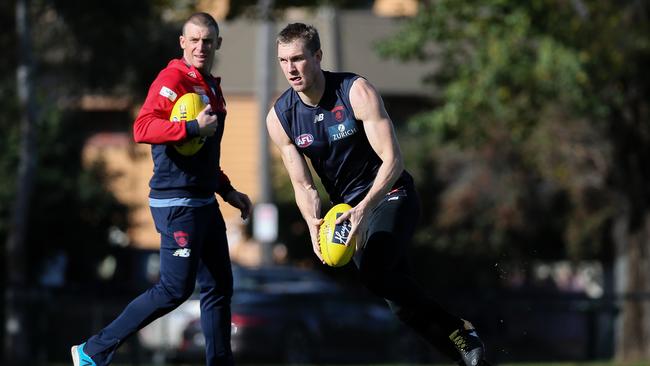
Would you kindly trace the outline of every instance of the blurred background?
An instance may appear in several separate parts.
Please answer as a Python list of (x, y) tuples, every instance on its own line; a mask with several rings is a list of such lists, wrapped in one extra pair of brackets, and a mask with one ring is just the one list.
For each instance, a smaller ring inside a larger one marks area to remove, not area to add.
[[(414, 175), (425, 211), (411, 248), (415, 276), (444, 306), (474, 322), (495, 362), (576, 361), (650, 362), (650, 72), (650, 2), (643, 0), (495, 0), (255, 1), (201, 0), (99, 1), (21, 0), (0, 2), (0, 48), (0, 222), (3, 365), (69, 363), (69, 347), (86, 339), (118, 314), (128, 301), (158, 280), (158, 239), (148, 209), (148, 180), (153, 170), (148, 146), (134, 144), (130, 127), (152, 81), (169, 60), (181, 56), (178, 41), (182, 21), (194, 11), (207, 11), (218, 19), (224, 41), (213, 73), (222, 77), (229, 121), (222, 143), (222, 167), (237, 189), (250, 195), (256, 206), (252, 220), (243, 223), (234, 209), (221, 202), (227, 225), (237, 291), (233, 303), (233, 346), (237, 360), (268, 363), (376, 362), (433, 363), (444, 361), (394, 321), (386, 306), (363, 290), (353, 266), (326, 268), (315, 259), (287, 177), (275, 149), (268, 144), (263, 118), (271, 103), (287, 86), (275, 59), (275, 34), (289, 22), (313, 23), (320, 30), (326, 70), (355, 72), (369, 79), (381, 93), (396, 128), (408, 169)], [(203, 353), (195, 297), (176, 311), (146, 328), (122, 347), (116, 361), (125, 364), (201, 363)]]

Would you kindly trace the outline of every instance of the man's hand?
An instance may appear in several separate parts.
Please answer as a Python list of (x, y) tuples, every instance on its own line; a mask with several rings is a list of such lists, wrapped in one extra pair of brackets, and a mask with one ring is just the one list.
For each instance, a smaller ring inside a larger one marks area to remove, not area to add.
[(212, 113), (212, 110), (210, 104), (207, 104), (205, 108), (198, 114), (196, 119), (198, 123), (199, 127), (199, 132), (201, 137), (208, 137), (214, 135), (216, 131), (218, 124), (218, 120), (217, 115)]
[(326, 263), (325, 262), (322, 257), (319, 240), (319, 231), (321, 226), (323, 222), (323, 218), (316, 218), (309, 220), (305, 220), (308, 227), (312, 243), (313, 251), (322, 263)]
[(360, 250), (364, 244), (364, 240), (360, 236), (364, 231), (366, 223), (365, 217), (366, 217), (367, 206), (361, 203), (360, 204), (345, 212), (339, 216), (335, 223), (336, 225), (340, 225), (347, 220), (349, 220), (351, 225), (351, 229), (346, 242), (345, 245), (349, 245), (351, 240), (356, 236), (359, 236), (356, 241), (356, 250)]
[(231, 190), (223, 199), (232, 206), (240, 210), (242, 219), (245, 220), (250, 216), (252, 208), (252, 204), (249, 198), (246, 194), (239, 192), (235, 190)]

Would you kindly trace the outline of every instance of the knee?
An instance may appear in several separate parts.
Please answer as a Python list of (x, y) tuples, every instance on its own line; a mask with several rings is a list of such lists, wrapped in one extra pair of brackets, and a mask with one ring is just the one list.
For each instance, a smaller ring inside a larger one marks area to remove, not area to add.
[(375, 295), (385, 299), (389, 297), (389, 292), (386, 285), (386, 281), (384, 281), (382, 272), (378, 271), (373, 271), (367, 270), (365, 271), (360, 271), (360, 279), (364, 286), (369, 290)]
[(206, 287), (201, 287), (200, 293), (202, 302), (205, 303), (209, 303), (213, 305), (230, 305), (231, 299), (233, 294), (233, 290), (232, 286), (220, 287), (208, 286)]
[(174, 285), (160, 283), (163, 290), (171, 306), (177, 306), (181, 304), (187, 300), (192, 294), (194, 290), (194, 285)]
[(388, 305), (393, 314), (402, 322), (406, 324), (410, 324), (414, 320), (415, 316), (414, 312), (403, 306), (393, 301), (387, 300)]

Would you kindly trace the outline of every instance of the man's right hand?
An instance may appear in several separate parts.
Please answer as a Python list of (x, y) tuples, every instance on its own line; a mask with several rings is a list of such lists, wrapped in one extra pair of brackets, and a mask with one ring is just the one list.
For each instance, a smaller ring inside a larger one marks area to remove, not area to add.
[(196, 119), (198, 123), (199, 127), (199, 132), (201, 137), (208, 137), (214, 135), (216, 131), (218, 124), (218, 120), (217, 115), (212, 113), (212, 110), (210, 104), (207, 104), (205, 108), (198, 114)]
[(323, 222), (323, 218), (315, 218), (306, 221), (307, 223), (312, 243), (312, 247), (313, 251), (322, 263), (325, 263), (322, 257), (319, 241), (319, 233), (320, 227)]

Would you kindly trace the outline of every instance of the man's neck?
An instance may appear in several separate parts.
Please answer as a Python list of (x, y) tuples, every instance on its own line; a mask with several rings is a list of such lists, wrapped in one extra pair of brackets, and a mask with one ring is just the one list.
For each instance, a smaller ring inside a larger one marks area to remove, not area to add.
[[(205, 69), (209, 70), (207, 71), (196, 68), (197, 71), (201, 74), (203, 78), (207, 78), (211, 76), (210, 69), (212, 68), (210, 67)], [(188, 68), (192, 68), (193, 66), (184, 58), (183, 57), (183, 61)]]
[(303, 102), (308, 105), (312, 106), (316, 106), (320, 101), (324, 93), (325, 89), (325, 78), (324, 74), (321, 70), (313, 84), (311, 88), (302, 92), (297, 92)]

